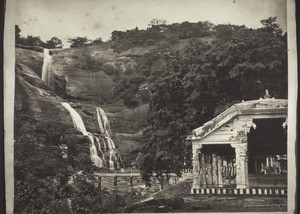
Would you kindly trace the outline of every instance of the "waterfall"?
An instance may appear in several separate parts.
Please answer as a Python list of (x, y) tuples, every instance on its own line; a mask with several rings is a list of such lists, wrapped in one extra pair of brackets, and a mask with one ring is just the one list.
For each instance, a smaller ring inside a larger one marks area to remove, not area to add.
[(94, 164), (99, 167), (107, 167), (111, 170), (118, 169), (124, 165), (120, 155), (117, 150), (113, 141), (110, 136), (109, 123), (108, 118), (104, 110), (99, 107), (96, 108), (97, 118), (99, 129), (101, 133), (99, 137), (94, 136), (94, 135), (87, 131), (83, 121), (81, 117), (75, 109), (71, 107), (69, 103), (64, 102), (60, 103), (68, 110), (72, 118), (73, 124), (77, 131), (81, 132), (84, 136), (88, 137), (90, 143), (89, 148), (90, 146), (90, 152), (91, 158)]
[(84, 136), (86, 132), (87, 133), (85, 126), (81, 117), (76, 111), (76, 110), (71, 107), (69, 103), (64, 102), (62, 103), (61, 103), (70, 113), (73, 123), (74, 126), (77, 130), (78, 131), (82, 133), (83, 133)]
[(44, 57), (42, 71), (42, 80), (48, 85), (50, 85), (51, 76), (50, 69), (51, 61), (51, 57), (49, 53), (49, 49), (44, 49)]
[(104, 156), (104, 154), (102, 150), (101, 144), (99, 138), (96, 138), (97, 143), (98, 147), (99, 150), (101, 155), (101, 159), (105, 161)]
[(108, 122), (108, 118), (104, 110), (99, 107), (96, 109), (97, 115), (97, 119), (100, 131), (103, 134), (107, 134), (108, 132), (109, 123)]
[[(60, 103), (68, 110), (71, 116), (73, 124), (77, 131), (82, 133), (82, 135), (88, 138), (90, 143), (89, 142), (90, 155), (93, 162), (97, 167), (107, 167), (111, 170), (118, 169), (120, 168), (120, 164), (121, 162), (123, 167), (123, 162), (115, 147), (114, 143), (110, 137), (110, 128), (108, 118), (104, 110), (100, 108), (96, 108), (97, 118), (99, 129), (101, 133), (99, 137), (94, 136), (93, 134), (87, 131), (83, 121), (81, 117), (76, 110), (71, 107), (69, 103), (65, 102)], [(52, 57), (51, 57), (49, 49), (44, 49), (44, 57), (42, 71), (42, 80), (53, 90), (55, 89), (53, 75), (50, 70), (51, 66)], [(101, 143), (104, 143), (102, 148)]]
[[(99, 129), (102, 135), (100, 135), (102, 141), (104, 146), (104, 151), (106, 155), (107, 156), (108, 156), (109, 169), (112, 170), (116, 168), (121, 168), (120, 167), (120, 162), (123, 166), (123, 162), (117, 150), (113, 141), (110, 136), (109, 123), (108, 118), (105, 112), (102, 108), (98, 107), (96, 109), (97, 114), (97, 118)], [(116, 167), (115, 166), (116, 163)]]
[(68, 110), (71, 116), (73, 123), (74, 127), (85, 136), (86, 136), (89, 138), (90, 144), (90, 150), (91, 158), (95, 165), (99, 167), (103, 167), (104, 166), (103, 161), (99, 156), (96, 148), (94, 139), (96, 138), (91, 134), (92, 133), (87, 132), (85, 126), (81, 117), (76, 110), (71, 107), (69, 103), (64, 102), (60, 103)]

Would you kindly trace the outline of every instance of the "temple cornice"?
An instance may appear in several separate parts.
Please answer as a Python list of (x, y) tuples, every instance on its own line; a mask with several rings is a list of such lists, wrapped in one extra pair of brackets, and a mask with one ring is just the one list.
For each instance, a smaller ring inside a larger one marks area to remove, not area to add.
[[(287, 99), (278, 99), (270, 98), (264, 99), (260, 98), (259, 100), (244, 101), (240, 103), (234, 105), (216, 117), (211, 120), (207, 122), (202, 126), (193, 130), (191, 135), (187, 136), (187, 140), (197, 140), (201, 139), (205, 137), (219, 128), (226, 123), (230, 121), (238, 116), (243, 115), (257, 115), (259, 118), (259, 115), (265, 115), (267, 114), (271, 116), (272, 114), (276, 115), (280, 114), (285, 115), (287, 112), (287, 107), (288, 103)], [(240, 135), (238, 132), (238, 136)]]

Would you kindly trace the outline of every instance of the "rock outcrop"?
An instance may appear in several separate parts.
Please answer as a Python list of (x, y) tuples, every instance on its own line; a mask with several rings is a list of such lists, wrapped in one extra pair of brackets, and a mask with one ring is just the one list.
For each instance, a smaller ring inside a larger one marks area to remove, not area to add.
[[(85, 95), (94, 91), (98, 91), (98, 83), (106, 82), (106, 78), (102, 79), (100, 74), (99, 79), (94, 78), (93, 74), (85, 73), (73, 73), (75, 80), (77, 77), (78, 82), (69, 79), (65, 80), (64, 75), (54, 75), (56, 83), (59, 87), (54, 91), (49, 88), (41, 78), (41, 74), (43, 62), (43, 54), (32, 50), (22, 49), (16, 48), (16, 69), (15, 104), (15, 115), (17, 119), (19, 115), (25, 115), (32, 120), (46, 124), (50, 127), (54, 127), (64, 136), (75, 141), (80, 140), (80, 133), (77, 133), (73, 125), (71, 117), (69, 113), (61, 104), (61, 102), (68, 102), (79, 114), (82, 118), (87, 130), (95, 135), (99, 134), (99, 127), (97, 121), (97, 117), (96, 110), (97, 106), (101, 106), (107, 113), (111, 126), (112, 134), (111, 136), (115, 143), (116, 147), (125, 158), (127, 167), (130, 166), (131, 161), (135, 159), (135, 155), (134, 150), (139, 148), (141, 132), (139, 132), (144, 125), (146, 116), (148, 107), (145, 105), (135, 109), (128, 109), (121, 103), (117, 103), (101, 105), (90, 97)], [(81, 91), (78, 98), (75, 92), (70, 94), (73, 96), (65, 96), (65, 92), (72, 89), (72, 81), (77, 91), (81, 87), (86, 92)], [(16, 131), (20, 131), (25, 130), (26, 122), (19, 123), (21, 125), (15, 127)], [(95, 81), (93, 90), (87, 86), (91, 83), (85, 80)], [(111, 85), (108, 89), (101, 92), (107, 94), (104, 96), (110, 96)], [(52, 64), (54, 70), (60, 65)], [(58, 53), (53, 51), (54, 55)], [(78, 136), (73, 139), (74, 135)], [(123, 133), (121, 134), (113, 134), (115, 133)], [(67, 89), (64, 92), (63, 88)]]

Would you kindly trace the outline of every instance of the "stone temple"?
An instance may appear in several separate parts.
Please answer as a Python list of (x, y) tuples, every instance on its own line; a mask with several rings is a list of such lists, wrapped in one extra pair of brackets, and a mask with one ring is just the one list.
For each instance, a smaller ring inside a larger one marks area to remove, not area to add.
[(234, 105), (216, 117), (206, 123), (201, 127), (194, 129), (187, 139), (192, 142), (193, 156), (193, 182), (191, 192), (193, 194), (287, 194), (287, 109), (288, 103), (286, 99), (280, 99), (270, 98), (266, 89), (266, 95), (264, 99), (245, 101)]

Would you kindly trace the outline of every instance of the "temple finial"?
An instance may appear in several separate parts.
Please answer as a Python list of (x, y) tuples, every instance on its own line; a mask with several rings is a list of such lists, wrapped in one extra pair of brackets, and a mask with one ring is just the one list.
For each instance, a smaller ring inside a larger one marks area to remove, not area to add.
[(264, 99), (270, 99), (271, 97), (269, 93), (269, 90), (267, 88), (265, 91)]

